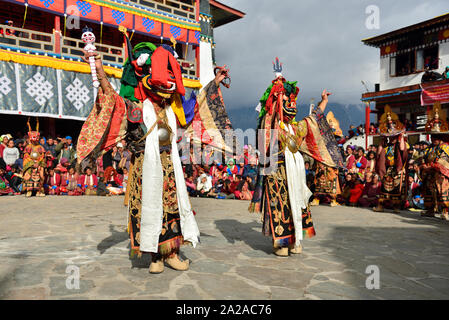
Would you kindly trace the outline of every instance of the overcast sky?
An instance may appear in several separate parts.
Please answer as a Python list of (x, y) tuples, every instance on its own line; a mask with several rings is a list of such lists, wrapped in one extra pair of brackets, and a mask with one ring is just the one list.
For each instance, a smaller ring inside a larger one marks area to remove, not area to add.
[[(390, 0), (325, 0), (221, 0), (221, 2), (247, 13), (244, 18), (215, 29), (216, 53), (217, 65), (227, 64), (231, 67), (232, 89), (223, 89), (225, 102), (228, 109), (256, 107), (259, 99), (274, 77), (272, 69), (272, 62), (277, 55), (284, 64), (283, 74), (289, 81), (297, 80), (300, 89), (299, 98), (300, 103), (308, 103), (312, 97), (319, 101), (321, 91), (325, 88), (333, 93), (330, 101), (345, 104), (360, 104), (361, 94), (366, 91), (361, 83), (363, 79), (370, 91), (374, 91), (374, 85), (379, 80), (379, 49), (364, 45), (361, 40), (429, 19), (445, 13), (449, 12), (449, 1), (445, 0), (419, 1), (415, 0), (394, 1)], [(377, 5), (380, 10), (380, 29), (370, 30), (364, 25), (367, 17), (365, 10), (368, 5)]]

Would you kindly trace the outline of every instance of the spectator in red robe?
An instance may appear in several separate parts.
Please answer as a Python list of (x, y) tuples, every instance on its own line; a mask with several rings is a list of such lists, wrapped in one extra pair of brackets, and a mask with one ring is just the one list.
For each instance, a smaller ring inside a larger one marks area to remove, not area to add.
[(367, 175), (367, 180), (365, 184), (364, 190), (362, 195), (359, 199), (358, 204), (363, 207), (373, 207), (377, 206), (381, 188), (381, 183), (377, 174), (372, 174), (374, 175)]
[(359, 178), (357, 177), (354, 182), (354, 184), (350, 191), (349, 204), (352, 206), (356, 206), (357, 203), (359, 199), (362, 195), (364, 190), (364, 186)]
[(88, 195), (95, 195), (97, 194), (97, 190), (98, 180), (96, 175), (92, 173), (92, 169), (90, 167), (86, 167), (85, 170), (85, 174), (80, 177), (79, 182), (81, 185), (81, 187), (83, 194)]
[(60, 194), (61, 176), (60, 174), (56, 172), (54, 168), (50, 168), (48, 171), (48, 175), (46, 179), (46, 183), (45, 184), (47, 188), (46, 189), (48, 195), (58, 195)]

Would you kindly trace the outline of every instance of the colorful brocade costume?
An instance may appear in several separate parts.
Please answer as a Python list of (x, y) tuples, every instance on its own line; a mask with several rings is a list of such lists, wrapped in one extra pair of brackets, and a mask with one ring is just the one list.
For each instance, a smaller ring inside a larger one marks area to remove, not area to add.
[(423, 156), (423, 164), (421, 169), (424, 189), (424, 205), (428, 212), (422, 214), (428, 216), (434, 216), (435, 213), (441, 213), (444, 220), (449, 220), (449, 151), (449, 127), (445, 119), (445, 115), (441, 108), (440, 104), (436, 103), (433, 108), (433, 112), (429, 112), (428, 119), (426, 126), (426, 130), (431, 136), (433, 144), (426, 149)]
[[(128, 222), (128, 230), (131, 241), (132, 254), (152, 253), (154, 262), (158, 263), (177, 254), (182, 243), (191, 243), (194, 247), (199, 241), (199, 232), (189, 200), (177, 146), (177, 127), (186, 125), (192, 120), (194, 104), (182, 104), (185, 91), (182, 81), (180, 65), (173, 56), (174, 51), (162, 46), (157, 48), (152, 43), (141, 43), (132, 50), (128, 39), (129, 55), (130, 59), (126, 62), (122, 79), (121, 95), (117, 94), (109, 83), (99, 89), (97, 100), (93, 109), (82, 128), (77, 147), (78, 161), (86, 160), (112, 148), (120, 139), (125, 139), (132, 156), (127, 188), (129, 217)], [(150, 265), (150, 272), (158, 273), (163, 271), (163, 263), (162, 268), (154, 272)], [(187, 105), (193, 110), (186, 110)]]
[[(329, 202), (331, 206), (337, 206), (338, 204), (336, 200), (337, 196), (341, 194), (341, 191), (339, 179), (339, 172), (338, 168), (331, 167), (326, 165), (321, 162), (318, 162), (316, 168), (315, 176), (314, 183), (315, 181), (314, 199), (310, 205), (319, 205), (320, 201), (324, 201)], [(326, 117), (326, 119), (333, 133), (336, 140), (342, 137), (342, 131), (340, 128), (339, 122), (334, 116), (333, 112), (329, 112)]]
[(38, 130), (39, 124), (37, 123), (36, 131), (32, 131), (28, 120), (29, 133), (28, 131), (30, 142), (24, 149), (23, 164), (23, 191), (28, 198), (34, 193), (38, 196), (45, 196), (44, 185), (44, 168), (46, 167), (45, 156), (45, 150), (39, 143), (39, 137), (40, 135)]
[(293, 251), (301, 247), (301, 240), (315, 236), (315, 231), (312, 220), (309, 201), (312, 194), (307, 186), (304, 162), (301, 152), (305, 153), (317, 160), (335, 168), (337, 162), (342, 164), (342, 159), (338, 159), (337, 148), (335, 140), (320, 108), (316, 108), (312, 115), (298, 122), (293, 121), (297, 113), (296, 101), (299, 90), (296, 86), (296, 82), (288, 82), (279, 73), (272, 84), (266, 91), (261, 100), (258, 130), (258, 148), (261, 153), (259, 160), (256, 188), (248, 211), (261, 213), (263, 222), (262, 231), (264, 235), (272, 237), (274, 253), (285, 257), (289, 252), (294, 253), (300, 253)]
[(381, 191), (379, 199), (378, 206), (374, 208), (374, 211), (383, 211), (385, 205), (389, 204), (396, 213), (403, 207), (406, 196), (406, 175), (405, 173), (408, 155), (407, 150), (407, 146), (404, 140), (401, 141), (404, 130), (404, 126), (400, 123), (396, 114), (392, 112), (388, 104), (385, 108), (385, 112), (382, 116), (380, 122), (380, 132), (384, 139), (384, 145), (380, 150), (376, 162), (377, 168), (382, 184)]

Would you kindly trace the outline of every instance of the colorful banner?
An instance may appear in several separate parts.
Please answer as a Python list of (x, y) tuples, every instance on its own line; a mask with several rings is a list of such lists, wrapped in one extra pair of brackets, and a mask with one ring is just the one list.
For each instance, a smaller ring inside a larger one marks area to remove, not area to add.
[(424, 106), (428, 105), (432, 105), (436, 102), (440, 102), (441, 104), (445, 103), (449, 103), (449, 83), (447, 84), (446, 84), (431, 86), (426, 87), (425, 85), (422, 85), (421, 101), (421, 105)]

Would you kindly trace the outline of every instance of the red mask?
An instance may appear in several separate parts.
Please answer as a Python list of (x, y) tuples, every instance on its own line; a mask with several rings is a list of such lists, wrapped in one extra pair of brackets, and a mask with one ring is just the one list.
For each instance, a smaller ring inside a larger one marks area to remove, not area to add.
[(40, 137), (40, 133), (36, 131), (32, 131), (28, 132), (28, 134), (30, 141), (34, 143), (34, 142), (38, 142)]

